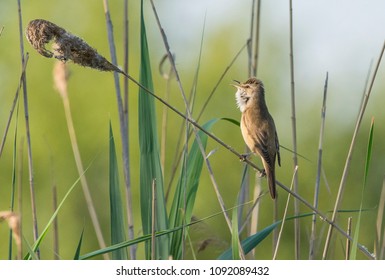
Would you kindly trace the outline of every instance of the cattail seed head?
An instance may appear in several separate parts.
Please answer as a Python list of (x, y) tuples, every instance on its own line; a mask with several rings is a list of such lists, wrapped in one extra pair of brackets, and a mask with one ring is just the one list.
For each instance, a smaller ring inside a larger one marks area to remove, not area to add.
[[(53, 57), (64, 62), (71, 61), (82, 66), (89, 67), (103, 71), (115, 71), (121, 73), (123, 72), (116, 66), (111, 63), (97, 52), (97, 51), (80, 38), (68, 32), (64, 29), (49, 21), (41, 19), (34, 19), (28, 25), (26, 31), (26, 36), (31, 45), (42, 55), (49, 58)], [(46, 45), (51, 41), (53, 41), (52, 48), (53, 46), (53, 51), (47, 50)]]

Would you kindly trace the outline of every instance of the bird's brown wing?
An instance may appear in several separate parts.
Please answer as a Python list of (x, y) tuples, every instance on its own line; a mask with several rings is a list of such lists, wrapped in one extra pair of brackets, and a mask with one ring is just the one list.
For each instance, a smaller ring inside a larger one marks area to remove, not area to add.
[(263, 158), (270, 167), (273, 167), (274, 163), (273, 164), (273, 160), (269, 151), (268, 141), (269, 141), (267, 132), (265, 131), (258, 131), (256, 138), (258, 139), (256, 142), (256, 147), (255, 147), (258, 151), (261, 157), (263, 157)]
[[(249, 147), (252, 152), (259, 154), (268, 165), (271, 169), (274, 165), (274, 159), (269, 151), (269, 136), (266, 130), (255, 121), (251, 121), (247, 119), (243, 119), (243, 123), (247, 131), (246, 135), (244, 135), (245, 141)], [(244, 117), (247, 118), (249, 114), (244, 114)], [(274, 157), (274, 152), (273, 155)]]

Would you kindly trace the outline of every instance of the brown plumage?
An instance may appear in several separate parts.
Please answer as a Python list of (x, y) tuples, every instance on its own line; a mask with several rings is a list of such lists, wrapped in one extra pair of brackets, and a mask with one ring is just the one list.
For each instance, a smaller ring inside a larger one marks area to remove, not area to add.
[(278, 163), (280, 167), (279, 143), (274, 121), (268, 110), (265, 101), (265, 91), (262, 81), (255, 78), (251, 78), (245, 82), (234, 85), (237, 89), (236, 96), (237, 105), (242, 113), (241, 122), (241, 131), (245, 142), (251, 151), (261, 157), (264, 168), (264, 172), (262, 175), (266, 174), (270, 192), (272, 198), (275, 199), (277, 195), (276, 191), (275, 172), (275, 162), (278, 157)]

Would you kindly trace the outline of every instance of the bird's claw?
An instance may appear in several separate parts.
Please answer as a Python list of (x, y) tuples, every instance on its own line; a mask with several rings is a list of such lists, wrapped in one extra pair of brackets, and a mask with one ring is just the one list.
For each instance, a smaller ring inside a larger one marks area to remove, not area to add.
[(239, 161), (245, 162), (248, 158), (250, 154), (241, 154), (239, 158), (241, 160)]

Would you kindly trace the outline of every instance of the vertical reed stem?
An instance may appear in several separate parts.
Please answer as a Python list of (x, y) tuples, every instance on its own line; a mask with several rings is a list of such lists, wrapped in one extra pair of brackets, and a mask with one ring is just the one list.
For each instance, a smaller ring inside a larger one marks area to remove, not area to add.
[[(318, 208), (318, 200), (320, 185), (321, 174), (322, 168), (322, 154), (324, 130), (325, 123), (326, 107), (327, 88), (328, 84), (328, 73), (326, 73), (326, 77), (325, 81), (323, 98), (323, 102), (321, 110), (321, 124), (319, 140), (318, 154), (317, 173), (315, 186), (314, 199), (313, 204), (314, 208)], [(309, 259), (314, 259), (314, 245), (316, 237), (316, 212), (312, 217), (312, 224), (310, 241), (309, 250)]]
[[(25, 118), (26, 126), (26, 133), (28, 152), (29, 181), (31, 199), (31, 203), (33, 230), (34, 242), (38, 239), (39, 234), (38, 231), (38, 227), (37, 214), (35, 193), (33, 171), (32, 151), (30, 129), (29, 122), (28, 99), (27, 87), (26, 78), (26, 68), (22, 77), (24, 105)], [(24, 36), (22, 20), (21, 5), (20, 0), (18, 0), (18, 6), (19, 26), (20, 48), (22, 67), (25, 68), (26, 58), (24, 54), (24, 47), (23, 40)], [(40, 259), (40, 250), (36, 250), (36, 256)]]
[[(131, 181), (130, 177), (129, 166), (129, 155), (128, 138), (128, 134), (127, 125), (128, 121), (125, 116), (123, 104), (121, 94), (119, 80), (119, 73), (114, 71), (114, 77), (119, 117), (122, 146), (122, 150), (123, 164), (125, 183), (126, 189), (127, 205), (128, 233), (130, 239), (134, 239), (134, 229), (132, 207)], [(109, 10), (108, 0), (103, 0), (104, 9), (108, 34), (108, 40), (110, 48), (111, 60), (114, 65), (117, 65), (117, 61), (116, 52), (113, 33), (113, 27), (110, 15)], [(136, 259), (136, 246), (130, 246), (130, 253), (131, 259)]]
[[(291, 84), (291, 94), (292, 128), (293, 152), (293, 165), (295, 169), (298, 165), (297, 152), (297, 140), (296, 119), (295, 96), (295, 90), (294, 67), (294, 59), (293, 36), (293, 13), (292, 0), (290, 0), (290, 62)], [(295, 219), (294, 222), (295, 249), (295, 259), (300, 259), (300, 228), (299, 219)], [(293, 191), (298, 194), (298, 172), (295, 172), (293, 183)], [(294, 199), (294, 216), (297, 216), (299, 213), (299, 201)]]

